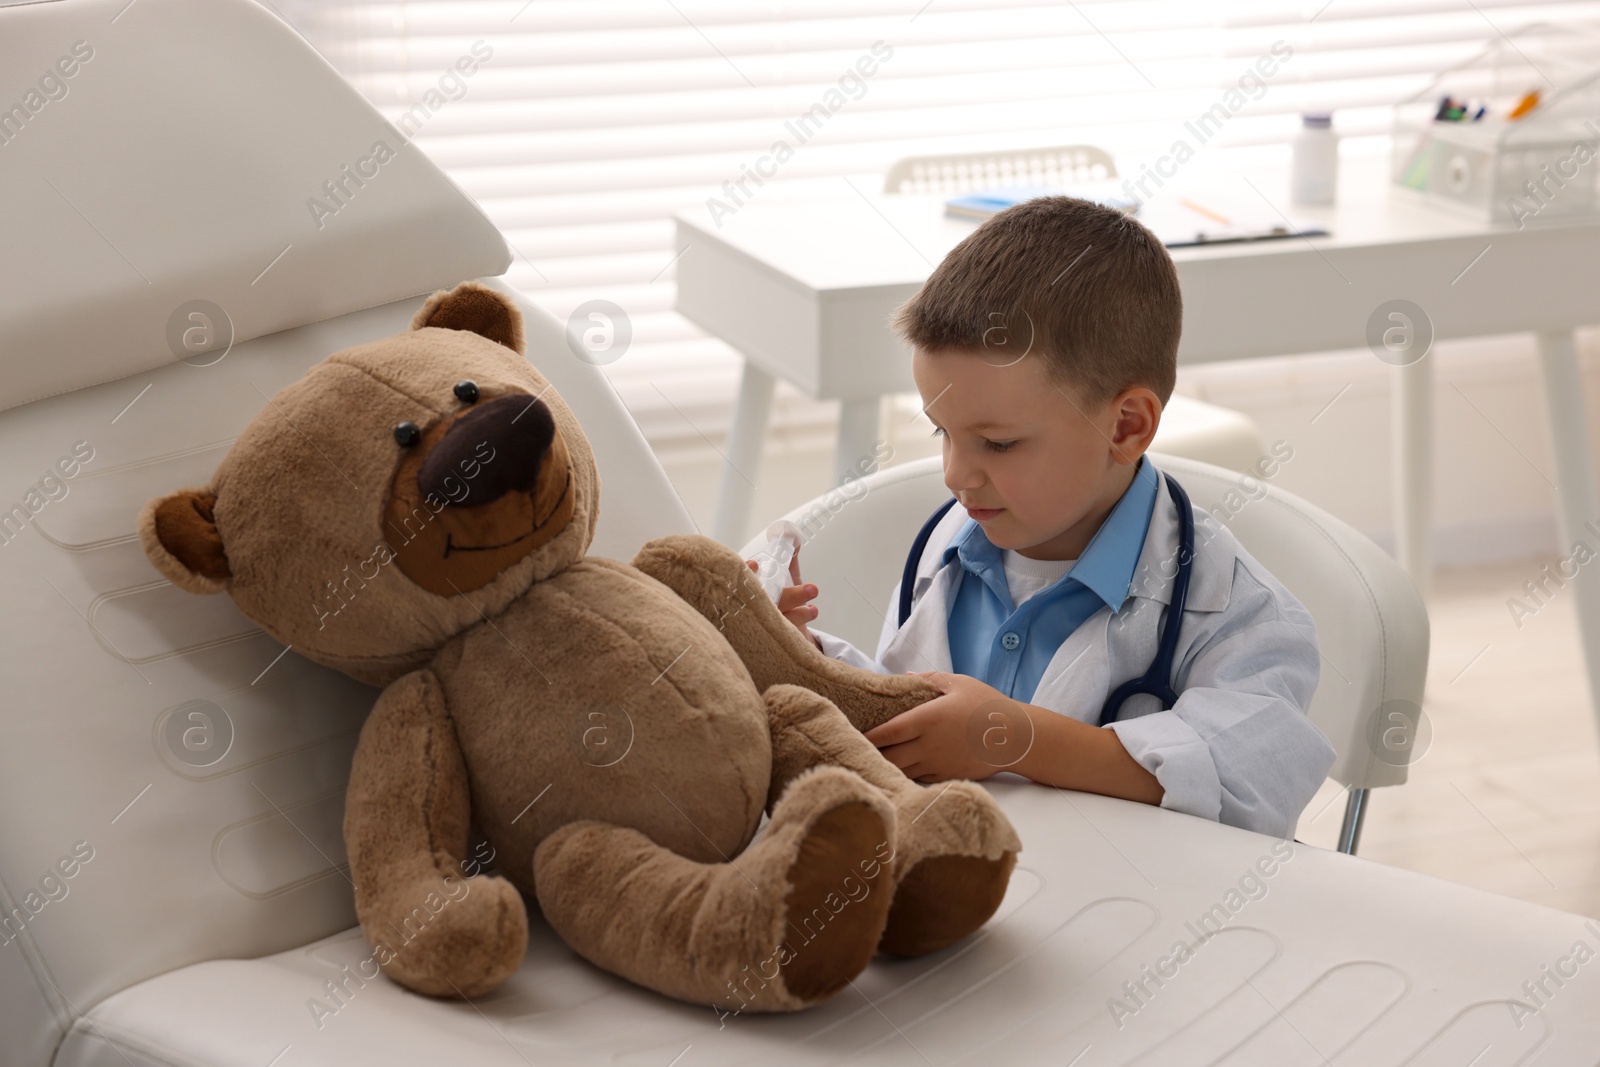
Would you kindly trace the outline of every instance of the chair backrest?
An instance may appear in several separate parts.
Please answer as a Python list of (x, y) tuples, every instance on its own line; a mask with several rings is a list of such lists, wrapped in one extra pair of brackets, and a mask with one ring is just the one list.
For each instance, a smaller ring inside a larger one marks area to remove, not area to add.
[[(1404, 783), (1413, 737), (1396, 740), (1394, 731), (1415, 726), (1422, 699), (1429, 645), (1429, 623), (1424, 604), (1405, 572), (1371, 540), (1342, 521), (1262, 479), (1196, 461), (1151, 453), (1152, 459), (1185, 487), (1195, 508), (1209, 511), (1306, 606), (1316, 622), (1323, 669), (1309, 715), (1340, 753), (1329, 777), (1358, 789)], [(950, 494), (944, 484), (941, 459), (932, 456), (881, 471), (816, 498), (785, 516), (806, 534), (800, 562), (803, 576), (821, 589), (819, 625), (872, 655), (909, 547), (921, 524)], [(748, 559), (765, 546), (759, 538), (744, 547)]]
[(1020, 185), (1053, 187), (1105, 180), (1117, 176), (1112, 156), (1102, 148), (1088, 145), (1069, 145), (1056, 147), (931, 155), (904, 158), (892, 165), (886, 176), (884, 191), (889, 194), (914, 193), (957, 194)]
[[(317, 229), (305, 205), (323, 179), (397, 133), (296, 34), (249, 0), (61, 0), (0, 10), (0, 70), (52, 79), (22, 102), (27, 118), (0, 111), (0, 409), (0, 708), (0, 1061), (43, 1067), (80, 1013), (135, 982), (202, 960), (275, 954), (349, 927), (355, 921), (342, 841), (342, 799), (357, 730), (376, 693), (281, 648), (220, 597), (192, 597), (166, 584), (144, 558), (133, 527), (140, 505), (156, 494), (206, 481), (236, 435), (274, 393), (333, 351), (405, 330), (427, 291), (505, 270), (510, 257), (493, 224), (415, 148), (404, 148)], [(593, 553), (626, 559), (649, 537), (693, 531), (693, 523), (602, 370), (573, 353), (561, 322), (522, 301), (529, 353), (585, 425), (605, 485)], [(193, 297), (219, 304), (234, 324), (231, 347), (168, 348), (168, 315)], [(72, 163), (80, 145), (93, 163)]]

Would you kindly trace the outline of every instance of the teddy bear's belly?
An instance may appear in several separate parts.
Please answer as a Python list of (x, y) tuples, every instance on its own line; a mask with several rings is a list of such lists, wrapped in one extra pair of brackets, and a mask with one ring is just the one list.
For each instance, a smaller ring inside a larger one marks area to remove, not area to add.
[(767, 799), (772, 756), (764, 703), (739, 659), (713, 625), (669, 590), (638, 572), (585, 562), (541, 583), (505, 614), (465, 635), (436, 662), (466, 761), (474, 819), (496, 850), (496, 866), (526, 891), (531, 890), (533, 850), (545, 836), (572, 820), (594, 819), (635, 828), (665, 847), (705, 863), (736, 856), (754, 835)]

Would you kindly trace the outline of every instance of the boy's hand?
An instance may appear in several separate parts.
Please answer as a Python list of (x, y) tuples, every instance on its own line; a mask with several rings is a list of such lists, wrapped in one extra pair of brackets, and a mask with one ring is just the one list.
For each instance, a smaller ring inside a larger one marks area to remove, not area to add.
[[(814, 646), (821, 650), (820, 641), (809, 631), (807, 624), (818, 617), (818, 609), (809, 602), (819, 594), (816, 585), (801, 584), (797, 549), (789, 564), (789, 576), (793, 584), (782, 589), (777, 604), (780, 611)], [(759, 573), (761, 564), (756, 560), (747, 560), (747, 567)]]
[(909, 777), (920, 782), (940, 782), (953, 779), (982, 780), (1018, 762), (1031, 745), (1033, 735), (1026, 705), (1011, 699), (985, 683), (969, 676), (939, 672), (912, 672), (932, 683), (942, 694), (870, 730), (864, 736)]

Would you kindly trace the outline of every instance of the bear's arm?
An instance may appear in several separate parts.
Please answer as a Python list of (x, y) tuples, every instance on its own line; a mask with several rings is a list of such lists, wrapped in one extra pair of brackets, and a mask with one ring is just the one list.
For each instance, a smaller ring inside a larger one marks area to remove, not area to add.
[(834, 703), (858, 730), (868, 730), (938, 695), (938, 690), (927, 680), (908, 675), (887, 675), (864, 670), (827, 657), (784, 618), (740, 556), (714, 540), (700, 535), (674, 535), (649, 541), (635, 555), (632, 566), (669, 587), (715, 625), (740, 658), (760, 692), (775, 684), (793, 684), (812, 690)]
[(502, 878), (477, 873), (477, 864), (467, 859), (470, 807), (466, 768), (441, 687), (431, 670), (420, 670), (394, 681), (380, 696), (360, 734), (347, 793), (344, 832), (360, 922), (380, 966), (391, 978), (418, 992), (440, 996), (475, 996), (494, 988), (518, 968), (526, 951), (527, 912), (519, 892)]

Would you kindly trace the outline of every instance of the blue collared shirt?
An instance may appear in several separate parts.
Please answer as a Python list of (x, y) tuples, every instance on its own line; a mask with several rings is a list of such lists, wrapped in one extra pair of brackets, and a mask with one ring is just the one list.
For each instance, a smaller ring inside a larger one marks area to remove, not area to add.
[(1002, 552), (988, 539), (976, 521), (969, 519), (946, 549), (941, 562), (946, 565), (954, 555), (963, 567), (947, 623), (953, 672), (978, 678), (1013, 699), (1029, 702), (1045, 670), (1061, 644), (1104, 604), (1115, 613), (1126, 599), (1144, 544), (1158, 491), (1157, 473), (1146, 457), (1141, 457), (1132, 482), (1068, 573), (1018, 606), (1013, 604), (1004, 569)]

